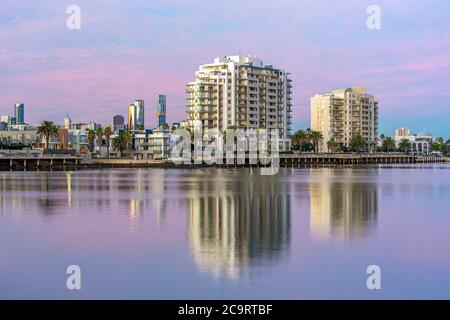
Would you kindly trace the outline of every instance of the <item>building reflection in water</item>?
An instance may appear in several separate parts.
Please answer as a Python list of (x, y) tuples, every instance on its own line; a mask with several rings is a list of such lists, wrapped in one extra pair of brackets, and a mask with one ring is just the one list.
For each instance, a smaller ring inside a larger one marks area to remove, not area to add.
[(246, 177), (234, 176), (230, 181), (225, 177), (216, 177), (216, 179), (199, 180), (198, 188), (195, 193), (190, 193), (188, 231), (189, 243), (198, 267), (204, 272), (211, 273), (215, 276), (226, 276), (232, 278), (237, 278), (252, 271), (257, 265), (265, 265), (279, 261), (289, 248), (291, 203), (290, 193), (275, 177), (253, 176)]
[(355, 176), (349, 168), (348, 171), (338, 171), (323, 167), (320, 171), (315, 172), (314, 179), (309, 183), (310, 205), (310, 228), (312, 236), (319, 239), (326, 239), (332, 236), (347, 238), (366, 236), (376, 225), (378, 212), (378, 196), (376, 184), (368, 181), (361, 182), (353, 179)]
[(77, 172), (68, 171), (64, 172), (8, 172), (0, 173), (0, 209), (4, 208), (3, 212), (23, 212), (25, 207), (39, 210), (43, 215), (48, 216), (67, 213), (69, 208), (82, 213), (88, 213), (94, 210), (98, 212), (128, 213), (130, 224), (129, 229), (133, 230), (140, 217), (144, 219), (144, 212), (151, 212), (155, 214), (158, 225), (163, 222), (166, 213), (168, 187), (165, 181), (165, 170), (147, 171), (143, 170), (121, 171), (104, 171), (100, 172), (81, 171)]

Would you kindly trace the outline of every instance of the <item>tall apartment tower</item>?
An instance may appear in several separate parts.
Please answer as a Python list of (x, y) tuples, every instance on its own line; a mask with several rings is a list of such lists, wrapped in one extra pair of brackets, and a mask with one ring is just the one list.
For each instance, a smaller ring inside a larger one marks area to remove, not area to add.
[(134, 100), (134, 102), (128, 106), (128, 128), (131, 130), (137, 130), (141, 127), (144, 126), (144, 101), (142, 100)]
[(166, 116), (166, 95), (160, 95), (158, 96), (157, 115), (157, 127), (160, 127), (167, 123)]
[(311, 113), (310, 126), (312, 130), (319, 131), (323, 134), (323, 140), (319, 148), (321, 152), (327, 152), (327, 141), (333, 139), (342, 146), (349, 147), (352, 136), (359, 133), (367, 143), (370, 149), (374, 149), (377, 143), (378, 127), (378, 103), (373, 95), (366, 93), (366, 89), (363, 85), (344, 89), (338, 89), (328, 94), (320, 94), (316, 95), (311, 98)]
[(292, 107), (292, 84), (287, 70), (275, 68), (271, 65), (264, 65), (262, 60), (249, 56), (242, 56), (238, 55), (214, 59), (214, 63), (202, 65), (196, 73), (195, 81), (189, 83), (187, 87), (188, 115), (188, 127), (192, 129), (196, 127), (201, 127), (204, 133), (212, 130), (222, 132), (230, 126), (236, 126), (243, 129), (264, 129), (268, 131), (278, 129), (280, 141), (280, 150), (287, 150), (291, 147), (289, 137), (290, 131)]
[(22, 125), (25, 123), (24, 120), (24, 104), (22, 103), (16, 103), (14, 106), (14, 116), (16, 120), (16, 124), (18, 125)]

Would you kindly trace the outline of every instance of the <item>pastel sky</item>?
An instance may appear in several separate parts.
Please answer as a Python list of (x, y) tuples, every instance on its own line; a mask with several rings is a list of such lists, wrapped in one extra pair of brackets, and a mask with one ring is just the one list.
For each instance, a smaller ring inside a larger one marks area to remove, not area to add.
[[(304, 1), (295, 0), (221, 1), (177, 0), (69, 0), (21, 1), (1, 0), (0, 11), (0, 114), (12, 114), (13, 104), (18, 101), (26, 103), (26, 122), (36, 124), (45, 119), (61, 122), (67, 112), (74, 121), (94, 121), (110, 125), (114, 114), (126, 114), (127, 105), (134, 99), (144, 99), (146, 104), (146, 126), (156, 125), (155, 111), (158, 92), (168, 94), (168, 114), (170, 123), (186, 118), (185, 89), (200, 64), (211, 62), (217, 55), (252, 54), (275, 66), (291, 71), (294, 87), (294, 128), (307, 127), (309, 122), (309, 98), (316, 93), (328, 92), (335, 88), (362, 85), (380, 101), (380, 133), (391, 134), (396, 127), (405, 126), (416, 132), (425, 129), (436, 135), (450, 137), (450, 0), (394, 0), (388, 1), (326, 0)], [(66, 9), (73, 3), (81, 8), (82, 30), (66, 29)], [(376, 3), (381, 9), (381, 30), (370, 30), (366, 27), (367, 7)]]

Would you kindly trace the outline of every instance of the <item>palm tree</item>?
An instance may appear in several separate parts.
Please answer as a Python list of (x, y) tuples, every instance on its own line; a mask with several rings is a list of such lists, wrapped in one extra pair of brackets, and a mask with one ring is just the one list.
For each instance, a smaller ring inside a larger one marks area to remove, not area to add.
[(87, 139), (88, 137), (89, 151), (92, 152), (93, 152), (94, 146), (94, 142), (96, 134), (95, 134), (94, 130), (90, 129), (88, 131)]
[(411, 149), (411, 144), (409, 140), (407, 139), (402, 139), (399, 144), (400, 151), (401, 149), (403, 152), (408, 153)]
[(122, 157), (123, 153), (123, 152), (126, 148), (126, 144), (125, 141), (124, 136), (121, 132), (119, 135), (114, 137), (112, 140), (112, 149), (120, 152), (120, 157)]
[(58, 130), (56, 126), (50, 121), (43, 121), (39, 127), (38, 126), (37, 134), (40, 139), (45, 139), (45, 149), (49, 148), (50, 139), (53, 137), (58, 136)]
[(395, 149), (395, 141), (392, 137), (388, 136), (382, 140), (382, 145), (383, 149), (387, 152), (391, 152), (390, 151)]
[(314, 142), (313, 143), (315, 153), (318, 153), (319, 149), (319, 145), (323, 137), (322, 133), (320, 131), (316, 131), (312, 130), (311, 132), (310, 130), (309, 137), (310, 141)]
[(145, 130), (145, 126), (143, 125), (139, 125), (138, 130), (142, 130), (141, 131)]
[(304, 145), (308, 140), (308, 134), (303, 130), (297, 130), (292, 137), (292, 144), (298, 145), (300, 153), (303, 151), (303, 147)]
[(328, 152), (334, 153), (332, 152), (334, 152), (338, 149), (339, 145), (339, 143), (337, 143), (334, 139), (333, 137), (332, 139), (331, 139), (327, 142)]
[(441, 152), (442, 154), (447, 155), (450, 144), (449, 146), (450, 139), (449, 141), (448, 139), (446, 143), (443, 138), (439, 138), (438, 137), (437, 142), (433, 143), (432, 148), (433, 151)]
[(97, 138), (97, 142), (99, 149), (99, 154), (101, 153), (101, 149), (103, 142), (102, 144), (103, 140), (103, 132), (102, 128), (98, 128), (100, 129), (97, 129), (96, 134)]
[(128, 152), (130, 149), (131, 136), (132, 137), (131, 131), (127, 130), (125, 131), (122, 132), (122, 133), (124, 137), (125, 146), (125, 150)]
[(224, 140), (226, 139), (226, 135), (229, 134), (233, 134), (238, 128), (238, 126), (234, 125), (230, 125), (224, 130), (223, 134), (223, 138)]
[(109, 159), (110, 142), (110, 137), (112, 133), (112, 131), (111, 126), (107, 126), (104, 131), (106, 147), (107, 147), (107, 156)]
[(122, 158), (124, 151), (128, 150), (129, 146), (130, 136), (131, 136), (129, 131), (121, 131), (120, 134), (112, 139), (112, 146), (113, 150), (118, 150), (120, 151), (120, 155)]
[(353, 135), (350, 141), (350, 148), (355, 151), (358, 152), (362, 152), (367, 145), (367, 143), (364, 139), (360, 134), (356, 134), (354, 135)]

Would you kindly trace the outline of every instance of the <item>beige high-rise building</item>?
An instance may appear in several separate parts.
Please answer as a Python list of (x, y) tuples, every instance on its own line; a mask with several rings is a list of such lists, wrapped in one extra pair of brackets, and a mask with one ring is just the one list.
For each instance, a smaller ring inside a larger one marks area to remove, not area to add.
[(214, 59), (214, 63), (202, 65), (196, 73), (196, 79), (188, 84), (187, 88), (188, 116), (189, 128), (201, 127), (204, 133), (216, 131), (222, 133), (230, 126), (236, 126), (243, 129), (266, 129), (270, 131), (274, 129), (279, 129), (280, 150), (288, 150), (290, 146), (289, 136), (290, 132), (292, 107), (292, 85), (286, 70), (275, 68), (271, 65), (264, 65), (262, 60), (249, 56), (242, 56), (238, 55)]
[(369, 150), (373, 150), (377, 146), (378, 126), (378, 103), (373, 95), (366, 93), (366, 89), (363, 85), (344, 89), (338, 89), (328, 94), (320, 94), (316, 95), (311, 98), (311, 114), (310, 125), (311, 129), (322, 133), (323, 139), (319, 148), (320, 152), (327, 152), (327, 141), (333, 139), (342, 146), (349, 147), (352, 136), (356, 134), (360, 134), (368, 144)]

